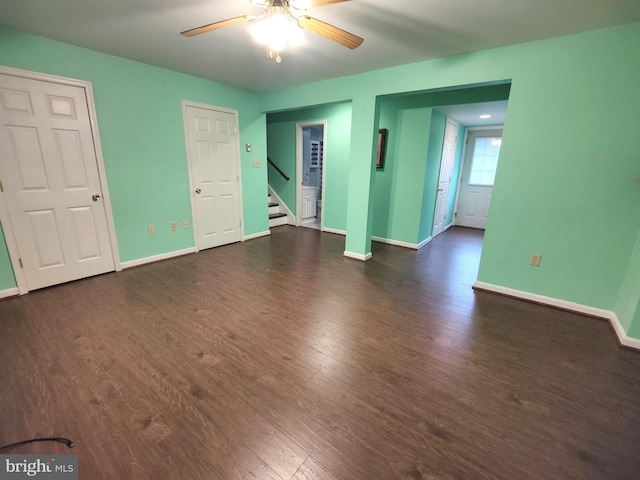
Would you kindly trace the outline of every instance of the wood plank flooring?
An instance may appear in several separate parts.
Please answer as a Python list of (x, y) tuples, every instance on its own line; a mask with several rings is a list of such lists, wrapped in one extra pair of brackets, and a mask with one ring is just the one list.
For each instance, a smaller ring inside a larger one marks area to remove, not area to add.
[[(417, 252), (374, 242), (372, 261), (363, 263), (343, 258), (344, 237), (284, 225), (272, 230), (271, 236), (33, 292), (0, 302), (0, 445), (36, 436), (67, 436), (75, 441), (81, 480), (165, 479), (364, 480), (375, 479), (636, 479), (640, 474), (640, 353), (619, 348), (607, 322), (470, 289), (476, 277), (482, 242), (482, 232), (460, 228), (451, 229)], [(64, 445), (40, 444), (20, 447), (8, 453), (70, 453)]]

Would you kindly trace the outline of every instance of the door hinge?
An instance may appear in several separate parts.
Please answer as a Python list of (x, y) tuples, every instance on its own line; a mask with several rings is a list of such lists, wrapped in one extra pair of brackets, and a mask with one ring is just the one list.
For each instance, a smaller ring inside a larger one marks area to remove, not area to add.
[(2, 181), (0, 181), (0, 192), (4, 192)]
[(240, 219), (239, 224), (240, 228), (242, 226), (242, 222)]
[(22, 259), (20, 258), (19, 257), (19, 262), (20, 268), (24, 268), (23, 265)]

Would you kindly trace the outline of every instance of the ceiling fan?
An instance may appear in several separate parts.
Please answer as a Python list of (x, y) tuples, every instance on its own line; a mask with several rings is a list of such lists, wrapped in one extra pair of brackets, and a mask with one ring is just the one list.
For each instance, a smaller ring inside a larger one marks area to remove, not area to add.
[(362, 38), (339, 28), (307, 15), (296, 15), (305, 11), (309, 8), (318, 7), (347, 2), (351, 0), (250, 0), (252, 4), (264, 7), (264, 13), (258, 16), (254, 15), (244, 15), (212, 23), (181, 32), (181, 36), (190, 37), (221, 28), (241, 23), (258, 21), (251, 29), (251, 33), (259, 43), (266, 45), (266, 58), (281, 63), (280, 51), (288, 46), (294, 46), (300, 43), (302, 39), (302, 29), (307, 30), (351, 49), (355, 49), (363, 43)]

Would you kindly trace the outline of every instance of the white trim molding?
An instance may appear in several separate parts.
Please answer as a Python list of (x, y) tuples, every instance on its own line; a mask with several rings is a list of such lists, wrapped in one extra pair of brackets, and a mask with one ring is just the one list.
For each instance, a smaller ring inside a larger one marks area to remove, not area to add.
[(0, 290), (0, 298), (5, 298), (19, 295), (20, 293), (18, 287), (14, 287), (12, 288)]
[(267, 231), (258, 232), (253, 234), (247, 235), (244, 236), (242, 241), (245, 241), (254, 239), (270, 235), (271, 234), (270, 230), (265, 230)]
[(383, 243), (410, 249), (416, 250), (420, 249), (426, 245), (431, 242), (432, 238), (431, 236), (421, 242), (417, 244), (396, 240), (385, 238), (373, 236), (372, 235), (371, 239), (376, 242)]
[(640, 339), (636, 339), (628, 336), (617, 316), (613, 311), (601, 309), (560, 299), (545, 296), (501, 286), (479, 281), (475, 281), (472, 289), (495, 293), (511, 297), (522, 300), (549, 306), (589, 316), (603, 319), (609, 322), (615, 334), (620, 345), (630, 348), (640, 350)]
[(174, 251), (133, 260), (124, 262), (121, 264), (123, 269), (126, 269), (146, 264), (168, 259), (177, 257), (197, 252), (195, 247), (190, 247), (190, 248)]
[(322, 230), (323, 232), (340, 235), (346, 236), (346, 231), (344, 230), (336, 229), (328, 227), (323, 227)]
[(354, 252), (344, 251), (344, 256), (348, 258), (355, 259), (361, 261), (367, 261), (371, 259), (372, 257), (372, 253), (370, 252), (365, 255), (360, 254)]

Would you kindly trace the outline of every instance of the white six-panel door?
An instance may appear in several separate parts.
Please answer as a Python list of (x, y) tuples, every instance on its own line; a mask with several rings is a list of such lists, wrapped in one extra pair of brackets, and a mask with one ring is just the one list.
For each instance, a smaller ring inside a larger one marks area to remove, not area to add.
[(78, 279), (114, 270), (114, 263), (105, 210), (103, 202), (86, 96), (83, 88), (0, 74), (0, 173), (4, 189), (4, 196), (27, 285), (30, 290)]
[(432, 233), (433, 238), (444, 231), (449, 194), (454, 163), (458, 134), (458, 124), (448, 119), (446, 124), (444, 141), (441, 162), (435, 211), (434, 216), (434, 223)]
[(238, 145), (236, 119), (235, 113), (186, 105), (186, 113), (188, 153), (192, 188), (192, 201), (194, 206), (196, 241), (199, 250), (236, 242), (242, 240), (240, 204), (240, 194), (238, 164)]

